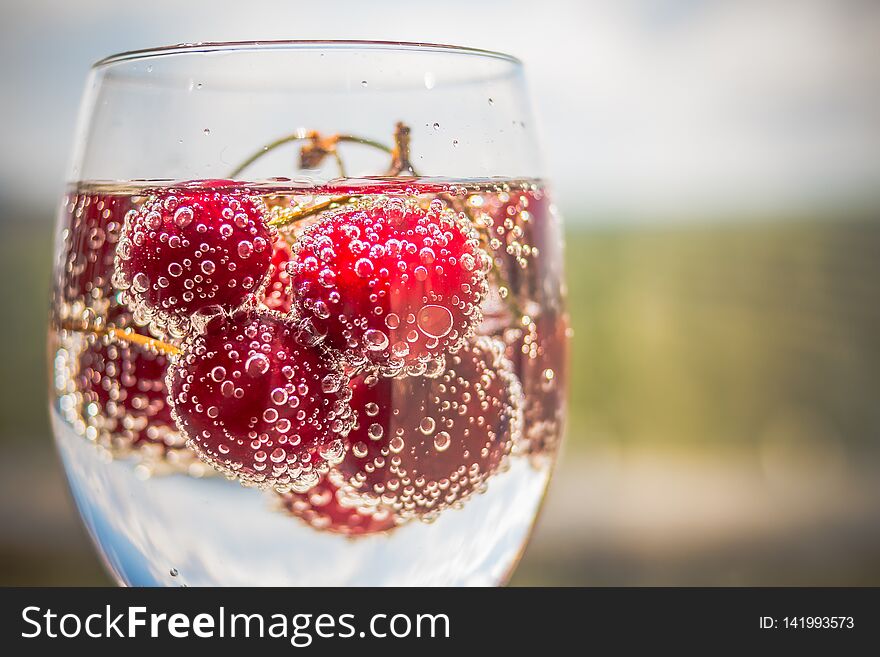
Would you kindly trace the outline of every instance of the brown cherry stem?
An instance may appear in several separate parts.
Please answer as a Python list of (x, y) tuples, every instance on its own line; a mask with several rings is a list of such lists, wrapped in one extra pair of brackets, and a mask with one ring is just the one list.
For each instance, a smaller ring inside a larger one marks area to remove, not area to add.
[(361, 144), (393, 155), (393, 149), (382, 143), (369, 139), (353, 135), (342, 134), (323, 137), (316, 131), (297, 130), (297, 132), (283, 136), (265, 145), (246, 159), (229, 174), (228, 178), (235, 178), (255, 162), (268, 153), (287, 144), (302, 141), (310, 142), (301, 150), (301, 160), (310, 165), (318, 166), (325, 155), (331, 154), (336, 161), (341, 176), (345, 177), (346, 173), (342, 160), (336, 150), (336, 144), (343, 142)]
[(388, 174), (389, 176), (398, 176), (405, 173), (411, 176), (417, 176), (415, 170), (410, 161), (410, 128), (403, 123), (398, 121), (395, 126), (394, 138), (395, 146), (391, 149), (392, 161)]
[(107, 336), (116, 341), (132, 343), (155, 351), (164, 355), (170, 356), (182, 353), (179, 348), (169, 343), (137, 333), (130, 329), (121, 329), (114, 326), (97, 326), (86, 324), (76, 324), (72, 322), (62, 322), (61, 327), (64, 330)]
[[(357, 143), (381, 150), (391, 155), (392, 159), (388, 172), (389, 177), (404, 174), (418, 176), (410, 161), (410, 128), (402, 122), (396, 122), (393, 148), (373, 140), (346, 134), (323, 136), (316, 131), (300, 131), (280, 138), (268, 144), (245, 161), (229, 175), (234, 178), (264, 154), (288, 143), (299, 141), (306, 141), (300, 152), (300, 164), (302, 168), (317, 168), (329, 154), (335, 159), (341, 176), (346, 177), (345, 166), (336, 146), (342, 142)], [(333, 197), (319, 203), (304, 207), (280, 209), (268, 223), (277, 228), (286, 226), (335, 206), (345, 204), (357, 196), (346, 194)]]

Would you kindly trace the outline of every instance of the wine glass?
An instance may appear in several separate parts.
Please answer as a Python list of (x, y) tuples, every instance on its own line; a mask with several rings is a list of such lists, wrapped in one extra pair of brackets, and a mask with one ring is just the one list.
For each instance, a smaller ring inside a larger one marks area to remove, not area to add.
[(95, 64), (89, 76), (76, 135), (69, 187), (59, 215), (50, 340), (53, 431), (79, 511), (110, 571), (122, 585), (492, 585), (505, 582), (524, 547), (550, 475), (565, 416), (567, 336), (559, 220), (545, 188), (521, 63), (509, 55), (459, 47), (405, 43), (288, 41), (190, 44), (114, 55)]

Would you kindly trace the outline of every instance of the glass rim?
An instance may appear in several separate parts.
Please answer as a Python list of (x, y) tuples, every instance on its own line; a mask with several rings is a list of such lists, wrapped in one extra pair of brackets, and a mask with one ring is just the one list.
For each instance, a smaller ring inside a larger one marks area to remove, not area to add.
[(102, 58), (92, 65), (92, 69), (100, 69), (118, 63), (176, 55), (193, 53), (283, 51), (332, 49), (363, 50), (381, 50), (405, 52), (436, 52), (499, 59), (520, 67), (524, 64), (519, 58), (503, 52), (471, 47), (434, 43), (381, 40), (312, 40), (292, 39), (283, 40), (228, 41), (185, 43), (154, 47), (121, 52)]

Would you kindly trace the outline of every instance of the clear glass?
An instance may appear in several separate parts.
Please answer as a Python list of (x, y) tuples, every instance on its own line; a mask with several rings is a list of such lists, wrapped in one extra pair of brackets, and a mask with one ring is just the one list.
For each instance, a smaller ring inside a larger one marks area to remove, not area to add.
[(494, 585), (505, 582), (525, 545), (557, 455), (565, 415), (568, 320), (565, 312), (559, 219), (545, 187), (521, 63), (508, 55), (446, 46), (369, 42), (275, 42), (188, 45), (116, 55), (95, 65), (87, 82), (68, 189), (59, 217), (50, 344), (53, 426), (59, 451), (81, 515), (110, 570), (121, 584), (136, 585)]

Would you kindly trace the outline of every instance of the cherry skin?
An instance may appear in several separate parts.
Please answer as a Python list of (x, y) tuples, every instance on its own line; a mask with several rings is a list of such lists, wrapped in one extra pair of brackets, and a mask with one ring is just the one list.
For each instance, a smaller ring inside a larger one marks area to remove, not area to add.
[(318, 346), (301, 326), (274, 311), (239, 311), (233, 315), (212, 317), (201, 332), (189, 336), (168, 370), (168, 387), (176, 423), (188, 440), (187, 444), (205, 461), (228, 476), (250, 485), (305, 491), (315, 485), (331, 464), (341, 460), (345, 450), (344, 440), (352, 424), (348, 380), (337, 358)]
[(390, 531), (396, 526), (394, 515), (387, 509), (359, 506), (357, 501), (349, 500), (338, 487), (325, 479), (306, 493), (289, 492), (281, 495), (282, 504), (289, 513), (301, 519), (314, 529), (353, 537)]
[(257, 198), (239, 194), (180, 189), (162, 192), (127, 214), (116, 253), (114, 285), (123, 292), (122, 297), (139, 320), (148, 320), (174, 337), (182, 337), (190, 328), (192, 315), (219, 308), (228, 312), (238, 309), (247, 298), (259, 289), (269, 272), (274, 232), (265, 222), (266, 211), (263, 202)]
[(326, 344), (342, 352), (351, 366), (370, 366), (386, 376), (442, 371), (442, 355), (461, 348), (481, 320), (480, 304), (488, 291), (486, 273), (490, 264), (473, 227), (437, 200), (426, 210), (411, 199), (395, 197), (356, 202), (325, 214), (321, 221), (305, 229), (294, 246), (289, 269), (294, 307), (301, 316), (310, 318), (319, 332), (326, 335)]
[(416, 517), (430, 519), (446, 508), (460, 505), (473, 493), (482, 491), (488, 478), (497, 471), (520, 438), (522, 430), (521, 388), (508, 360), (503, 355), (503, 342), (481, 336), (447, 359), (447, 370), (437, 377), (382, 378), (372, 375), (358, 377), (352, 381), (352, 404), (358, 414), (357, 424), (349, 436), (350, 450), (343, 462), (330, 474), (331, 479), (362, 498), (365, 505), (385, 506), (404, 519)]

